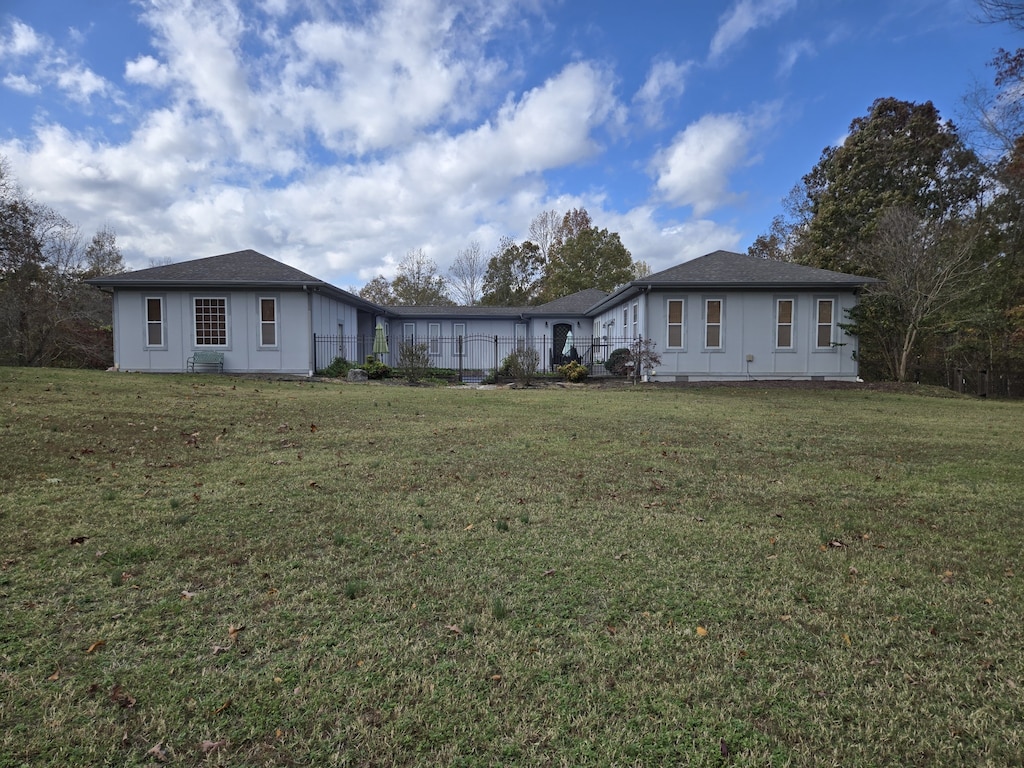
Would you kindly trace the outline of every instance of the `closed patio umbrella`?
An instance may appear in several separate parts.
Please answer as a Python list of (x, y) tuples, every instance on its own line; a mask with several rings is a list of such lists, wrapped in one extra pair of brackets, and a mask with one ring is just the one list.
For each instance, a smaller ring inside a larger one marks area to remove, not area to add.
[(372, 351), (375, 356), (383, 355), (389, 352), (386, 336), (382, 324), (378, 322), (376, 326)]
[(565, 343), (562, 350), (562, 356), (570, 356), (573, 345), (573, 334), (570, 329), (567, 333)]

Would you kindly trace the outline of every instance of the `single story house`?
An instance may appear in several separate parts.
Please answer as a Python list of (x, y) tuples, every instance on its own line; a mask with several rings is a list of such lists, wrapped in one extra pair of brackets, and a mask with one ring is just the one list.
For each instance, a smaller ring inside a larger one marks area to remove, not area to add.
[(611, 352), (642, 338), (651, 341), (662, 362), (643, 374), (659, 381), (770, 379), (857, 379), (856, 342), (840, 325), (847, 311), (857, 304), (859, 291), (873, 279), (718, 251), (623, 285), (610, 294), (592, 288), (536, 307), (388, 307), (377, 305), (254, 251), (249, 250), (89, 280), (91, 284), (113, 292), (115, 366), (121, 370), (186, 371), (197, 361), (215, 358), (224, 371), (311, 375), (339, 356), (360, 361), (372, 350), (375, 327), (381, 325), (389, 342), (385, 362), (395, 365), (402, 342), (424, 343), (435, 366), (479, 373), (494, 370), (514, 349), (536, 348), (541, 370), (550, 370), (569, 359), (580, 360), (596, 371)]

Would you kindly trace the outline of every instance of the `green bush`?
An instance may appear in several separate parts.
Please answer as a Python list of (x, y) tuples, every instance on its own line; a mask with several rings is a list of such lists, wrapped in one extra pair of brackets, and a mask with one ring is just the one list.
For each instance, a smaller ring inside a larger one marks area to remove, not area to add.
[(380, 379), (389, 378), (393, 375), (390, 367), (376, 359), (374, 355), (368, 355), (362, 369), (366, 372), (368, 379)]
[(557, 370), (567, 382), (578, 383), (584, 381), (589, 374), (588, 368), (577, 361), (570, 361), (570, 362), (558, 367)]
[(334, 378), (345, 378), (349, 370), (355, 366), (344, 358), (340, 356), (334, 359), (326, 368), (318, 371), (318, 375)]
[(632, 354), (628, 348), (617, 348), (611, 352), (605, 363), (605, 368), (614, 375), (623, 376), (628, 373), (628, 369), (627, 365), (632, 359)]
[(536, 349), (529, 348), (521, 348), (506, 357), (496, 375), (509, 377), (522, 386), (528, 386), (531, 380), (535, 377), (540, 360), (540, 356)]

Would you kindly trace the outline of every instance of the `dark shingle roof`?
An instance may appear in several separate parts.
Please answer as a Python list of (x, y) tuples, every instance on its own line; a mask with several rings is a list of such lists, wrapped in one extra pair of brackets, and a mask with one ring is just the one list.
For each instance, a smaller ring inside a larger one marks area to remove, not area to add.
[(325, 285), (321, 280), (253, 250), (244, 250), (230, 253), (144, 269), (90, 280), (92, 284), (106, 287), (127, 286), (186, 285), (257, 285), (261, 286), (276, 285), (280, 286)]
[(87, 280), (87, 283), (103, 288), (128, 288), (151, 289), (182, 288), (245, 288), (312, 289), (377, 314), (387, 314), (385, 309), (301, 271), (251, 249)]
[(648, 276), (633, 282), (646, 285), (680, 284), (725, 287), (768, 287), (782, 285), (789, 287), (809, 287), (818, 286), (855, 287), (875, 282), (873, 279), (774, 260), (759, 258), (737, 253), (719, 250)]
[(575, 293), (529, 309), (526, 314), (533, 315), (582, 315), (590, 308), (608, 296), (607, 292), (594, 288), (590, 288)]

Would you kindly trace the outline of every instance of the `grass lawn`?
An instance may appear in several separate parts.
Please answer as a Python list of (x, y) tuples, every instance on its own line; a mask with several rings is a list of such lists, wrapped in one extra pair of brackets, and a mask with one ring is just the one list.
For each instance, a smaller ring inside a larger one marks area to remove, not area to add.
[(1019, 765), (1024, 754), (1024, 443), (1024, 404), (845, 389), (677, 388), (470, 390), (0, 368), (0, 766), (81, 765), (367, 766), (650, 765), (742, 766)]

